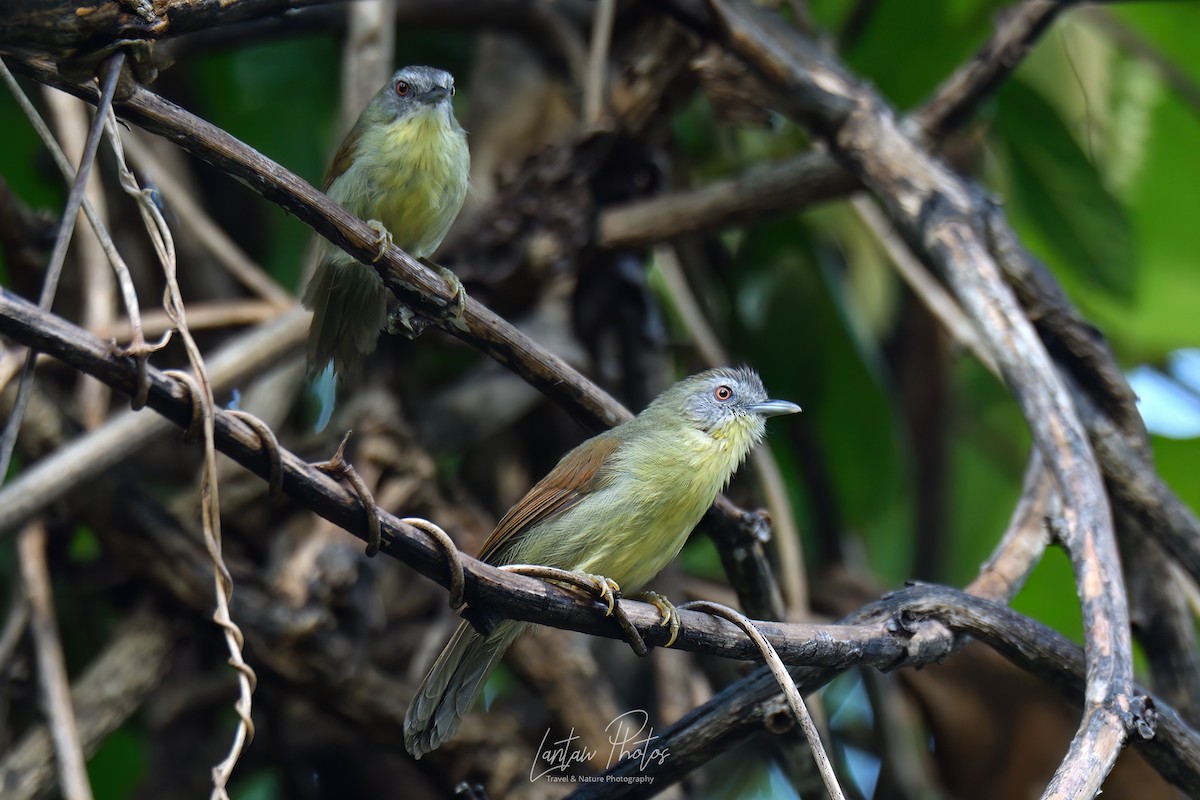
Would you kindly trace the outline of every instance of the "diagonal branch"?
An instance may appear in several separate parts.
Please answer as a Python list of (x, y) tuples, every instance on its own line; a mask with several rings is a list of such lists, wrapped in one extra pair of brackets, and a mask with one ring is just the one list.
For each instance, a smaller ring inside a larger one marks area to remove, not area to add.
[[(691, 233), (739, 225), (772, 213), (797, 209), (844, 197), (858, 188), (860, 183), (828, 152), (818, 151), (804, 154), (730, 178), (716, 180), (698, 188), (670, 192), (606, 208), (599, 216), (597, 238), (602, 246), (614, 248), (643, 246)], [(994, 33), (965, 64), (940, 85), (933, 95), (904, 121), (905, 130), (933, 148), (971, 118), (1020, 63), (1060, 13), (1079, 3), (1075, 0), (1026, 0), (1004, 11)]]
[[(125, 118), (180, 145), (186, 151), (218, 167), (277, 204), (364, 263), (374, 263), (391, 291), (405, 303), (434, 320), (446, 331), (499, 362), (559, 404), (591, 431), (607, 429), (631, 417), (630, 411), (564, 361), (473, 298), (468, 298), (461, 320), (451, 321), (448, 311), (453, 304), (453, 292), (441, 276), (394, 246), (378, 261), (377, 233), (307, 182), (215, 126), (136, 84), (126, 86), (113, 107)], [(721, 494), (714, 506), (721, 536), (729, 537), (730, 530), (753, 539), (770, 530), (760, 515), (740, 509)], [(96, 102), (93, 87), (70, 81), (48, 62), (34, 60), (11, 65), (40, 81)]]
[[(596, 605), (581, 601), (576, 594), (541, 581), (502, 570), (459, 553), (464, 569), (466, 602), (477, 607), (494, 608), (515, 619), (537, 622), (613, 638), (623, 638), (621, 628)], [(136, 384), (136, 370), (129, 357), (114, 355), (109, 345), (59, 317), (43, 311), (6, 290), (0, 288), (0, 333), (32, 346), (126, 393)], [(891, 666), (907, 657), (907, 644), (879, 642), (880, 628), (863, 629), (767, 622), (754, 623), (787, 662), (808, 663), (813, 657), (842, 667), (866, 659), (870, 664)], [(288, 450), (279, 449), (277, 467), (282, 473), (283, 492), (366, 542), (369, 530), (358, 496)], [(444, 551), (427, 533), (379, 509), (383, 551), (444, 586), (451, 584)], [(684, 611), (680, 613), (684, 626), (674, 647), (743, 659), (757, 659), (759, 650), (752, 640), (728, 624), (701, 613)], [(251, 471), (267, 480), (273, 472), (272, 459), (258, 433), (234, 413), (214, 408), (214, 430), (217, 448)], [(151, 367), (148, 406), (185, 430), (193, 421), (193, 402), (187, 385)], [(660, 625), (662, 615), (654, 605), (626, 600), (621, 603), (646, 642), (663, 645), (671, 633)]]
[[(835, 156), (881, 200), (894, 225), (922, 258), (936, 268), (980, 329), (1024, 415), (1062, 497), (1066, 545), (1071, 556), (1084, 617), (1088, 658), (1088, 689), (1083, 724), (1045, 795), (1049, 797), (1094, 797), (1130, 731), (1142, 732), (1144, 720), (1132, 694), (1132, 658), (1127, 604), (1112, 524), (1100, 471), (1070, 397), (1039, 338), (1004, 281), (985, 234), (988, 213), (977, 190), (923, 150), (901, 128), (892, 109), (875, 93), (794, 31), (744, 2), (711, 0), (704, 31), (717, 38), (781, 92), (785, 111), (826, 140)], [(694, 15), (697, 5), (688, 1), (686, 11)]]
[[(1004, 642), (999, 648), (1025, 668), (1043, 675), (1069, 674), (1056, 684), (1078, 697), (1083, 681), (1079, 649), (1055, 633), (997, 604), (974, 600), (948, 588), (921, 586), (862, 609), (835, 626), (754, 622), (786, 663), (805, 666), (792, 671), (802, 692), (813, 691), (849, 665), (889, 667), (937, 662), (949, 653), (944, 623), (984, 639)], [(465, 575), (465, 596), (469, 603), (499, 610), (512, 617), (612, 638), (620, 638), (620, 628), (597, 607), (556, 586), (497, 569), (461, 554)], [(0, 333), (39, 349), (119, 390), (129, 392), (137, 382), (137, 369), (130, 358), (113, 354), (107, 343), (7, 292), (0, 289)], [(775, 679), (763, 670), (735, 685), (663, 733), (673, 752), (660, 775), (669, 778), (698, 765), (684, 757), (696, 719), (709, 719), (730, 742), (762, 727), (763, 703), (779, 691)], [(366, 541), (366, 526), (357, 498), (289, 451), (279, 451), (284, 493)], [(1188, 790), (1200, 791), (1200, 741), (1169, 706), (1156, 701), (1159, 725), (1153, 741), (1133, 740), (1164, 776)], [(757, 659), (760, 650), (734, 626), (711, 615), (681, 610), (682, 626), (676, 648), (733, 658)], [(421, 531), (381, 511), (383, 551), (445, 586), (450, 582), (442, 549)], [(214, 419), (217, 448), (263, 478), (270, 477), (271, 461), (258, 434), (231, 413), (219, 411)], [(192, 420), (192, 404), (185, 387), (151, 368), (148, 406), (184, 429)], [(647, 642), (662, 644), (668, 634), (659, 624), (661, 615), (652, 605), (624, 600), (621, 606)], [(200, 578), (195, 579), (195, 602), (207, 611), (209, 601)], [(684, 730), (678, 751), (669, 733)], [(735, 703), (740, 712), (731, 714), (728, 703)]]

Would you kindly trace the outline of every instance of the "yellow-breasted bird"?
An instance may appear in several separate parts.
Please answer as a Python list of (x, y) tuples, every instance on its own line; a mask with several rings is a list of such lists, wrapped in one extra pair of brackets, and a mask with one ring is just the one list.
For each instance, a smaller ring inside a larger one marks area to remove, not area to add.
[[(601, 588), (613, 580), (626, 592), (637, 592), (677, 555), (690, 533), (754, 445), (765, 436), (765, 418), (801, 411), (795, 403), (768, 399), (759, 376), (749, 368), (717, 368), (686, 378), (666, 390), (636, 417), (575, 447), (503, 517), (484, 545), (479, 559), (493, 565), (536, 564), (579, 573)], [(462, 622), (433, 665), (406, 712), (404, 730), (406, 749), (418, 759), (452, 737), (475, 701), (491, 669), (528, 623), (504, 620), (486, 638), (467, 622)], [(647, 593), (663, 614), (663, 623), (678, 627), (678, 614), (663, 597)]]
[[(409, 66), (398, 70), (366, 107), (336, 153), (322, 185), (330, 198), (380, 231), (380, 255), (392, 243), (416, 258), (426, 259), (437, 249), (460, 211), (467, 191), (470, 161), (465, 133), (453, 112), (454, 79), (449, 72), (426, 66)], [(332, 409), (335, 374), (343, 379), (353, 374), (375, 348), (380, 331), (387, 327), (390, 295), (378, 273), (323, 238), (319, 240), (318, 265), (304, 293), (303, 304), (314, 312), (307, 345), (307, 365), (310, 376), (317, 376), (323, 414), (317, 430), (323, 428)], [(466, 299), (459, 281), (448, 271), (434, 265), (455, 288), (459, 314)]]

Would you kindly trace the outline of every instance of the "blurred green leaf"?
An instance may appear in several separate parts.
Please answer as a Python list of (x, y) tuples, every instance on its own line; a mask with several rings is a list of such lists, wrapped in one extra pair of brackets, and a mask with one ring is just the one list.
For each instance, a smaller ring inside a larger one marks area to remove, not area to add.
[(1012, 604), (1013, 609), (1043, 623), (1079, 644), (1083, 643), (1082, 615), (1074, 586), (1074, 574), (1068, 557), (1060, 548), (1052, 547), (1045, 554)]
[(88, 778), (95, 800), (117, 800), (134, 796), (146, 770), (147, 757), (144, 739), (132, 729), (133, 725), (127, 725), (118, 729), (104, 739), (100, 747), (87, 763)]
[(99, 543), (93, 531), (85, 525), (77, 525), (74, 531), (69, 544), (68, 555), (71, 561), (79, 564), (88, 563), (94, 561), (99, 557), (101, 550)]
[(1016, 202), (1021, 204), (1029, 221), (1041, 229), (1043, 243), (1057, 254), (1058, 263), (1115, 297), (1129, 299), (1135, 288), (1137, 256), (1129, 217), (1123, 205), (1114, 197), (1053, 106), (1019, 80), (1011, 80), (999, 94), (993, 137), (1004, 145), (1011, 183), (1008, 189)]
[[(909, 109), (925, 99), (949, 73), (967, 59), (984, 43), (994, 30), (993, 17), (998, 9), (1011, 5), (1010, 0), (939, 0), (939, 2), (878, 2), (872, 7), (860, 37), (844, 55), (849, 66), (864, 78), (875, 83), (883, 94), (900, 109)], [(840, 0), (825, 0), (814, 3), (814, 12), (818, 19), (838, 18), (834, 30), (840, 30), (846, 8), (858, 5)]]
[(241, 800), (279, 800), (284, 797), (281, 779), (275, 770), (259, 770), (243, 778), (236, 780), (231, 788), (230, 795)]

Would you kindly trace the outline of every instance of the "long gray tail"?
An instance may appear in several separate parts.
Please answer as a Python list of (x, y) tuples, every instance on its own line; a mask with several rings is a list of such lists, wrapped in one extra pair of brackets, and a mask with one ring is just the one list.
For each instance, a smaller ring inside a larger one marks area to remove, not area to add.
[(429, 752), (454, 736), (464, 716), (470, 711), (492, 668), (527, 625), (507, 620), (498, 624), (490, 636), (484, 638), (467, 622), (462, 622), (435, 662), (413, 698), (405, 715), (404, 726), (405, 747), (416, 759)]
[(386, 324), (388, 293), (379, 274), (372, 268), (360, 263), (342, 251), (323, 253), (302, 298), (304, 306), (314, 311), (307, 344), (307, 366), (310, 376), (319, 375), (331, 361), (336, 373), (344, 378), (356, 372), (364, 357), (374, 351), (380, 332)]

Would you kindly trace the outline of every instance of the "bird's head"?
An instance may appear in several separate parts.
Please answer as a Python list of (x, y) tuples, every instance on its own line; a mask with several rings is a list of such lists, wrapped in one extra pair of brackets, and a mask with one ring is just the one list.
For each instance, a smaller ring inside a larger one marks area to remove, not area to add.
[(389, 83), (385, 85), (377, 97), (387, 114), (394, 119), (414, 114), (438, 111), (452, 115), (451, 99), (455, 93), (454, 78), (449, 72), (431, 67), (418, 65), (403, 67), (395, 73)]
[(801, 407), (789, 401), (769, 399), (759, 375), (748, 367), (721, 367), (696, 374), (679, 382), (658, 397), (646, 410), (654, 416), (668, 415), (719, 440), (727, 440), (741, 446), (734, 448), (744, 452), (761, 440), (765, 432), (765, 420), (769, 417), (800, 412)]

